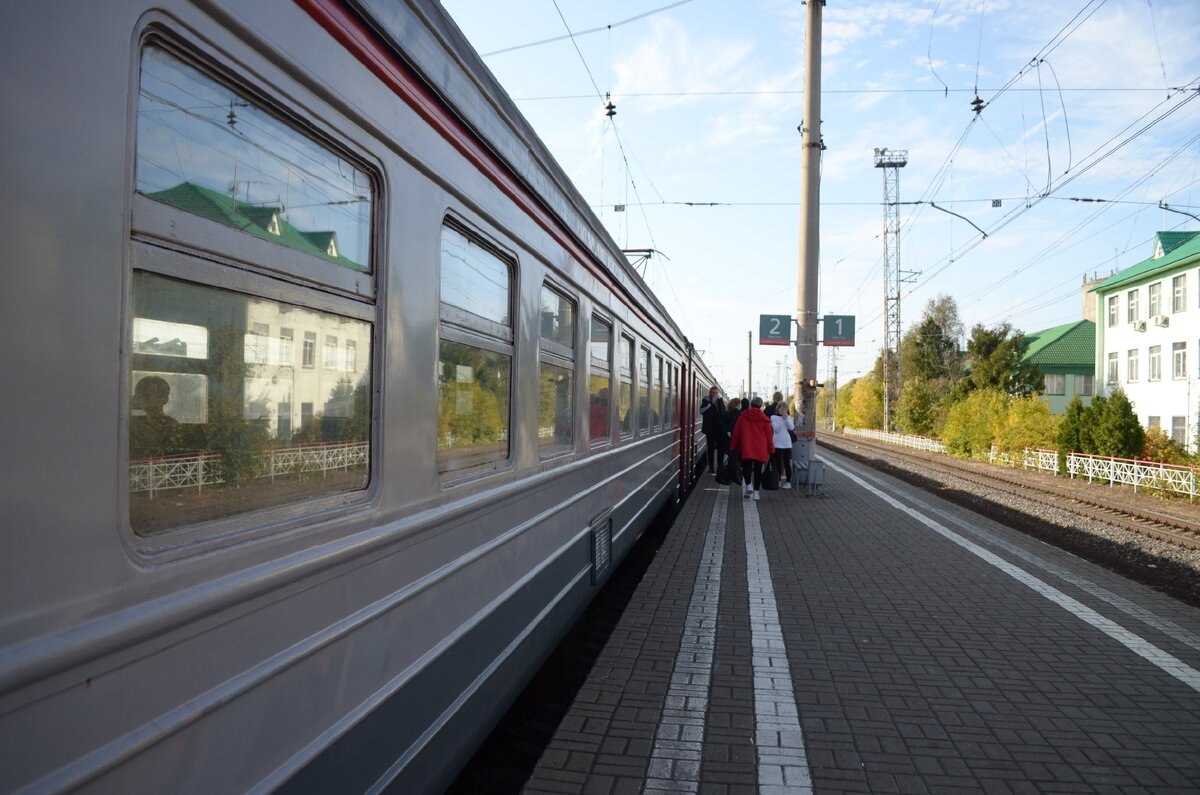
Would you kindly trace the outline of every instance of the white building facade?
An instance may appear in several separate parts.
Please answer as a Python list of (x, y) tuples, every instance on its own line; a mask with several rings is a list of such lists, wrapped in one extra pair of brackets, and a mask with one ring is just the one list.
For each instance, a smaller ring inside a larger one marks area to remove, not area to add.
[(1159, 232), (1152, 257), (1114, 275), (1092, 287), (1097, 311), (1096, 338), (1096, 380), (1105, 396), (1120, 388), (1126, 393), (1144, 427), (1159, 427), (1191, 452), (1196, 452), (1197, 408), (1200, 398), (1200, 232)]

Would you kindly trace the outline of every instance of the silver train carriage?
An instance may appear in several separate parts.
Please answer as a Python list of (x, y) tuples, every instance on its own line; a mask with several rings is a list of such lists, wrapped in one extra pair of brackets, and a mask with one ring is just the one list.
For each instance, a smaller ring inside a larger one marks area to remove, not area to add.
[(0, 790), (50, 792), (419, 791), (446, 785), (654, 516), (689, 487), (703, 450), (696, 403), (713, 378), (436, 0), (161, 0), (6, 2), (0, 45), (5, 98), (1, 230), (5, 250), (3, 440), (4, 575), (0, 583)]

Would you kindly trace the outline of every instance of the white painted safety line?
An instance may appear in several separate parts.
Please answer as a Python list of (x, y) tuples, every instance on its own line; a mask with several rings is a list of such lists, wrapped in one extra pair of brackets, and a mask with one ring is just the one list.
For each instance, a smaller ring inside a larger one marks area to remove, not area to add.
[(780, 623), (768, 558), (756, 504), (743, 500), (750, 619), (752, 640), (756, 727), (755, 741), (758, 758), (758, 785), (760, 793), (812, 793), (813, 789), (784, 640)]
[(1195, 690), (1200, 691), (1200, 672), (1101, 614), (1017, 566), (1008, 562), (986, 549), (958, 534), (917, 510), (905, 504), (843, 467), (827, 463), (836, 471), (846, 476), (890, 505), (920, 522), (948, 540), (958, 545), (1112, 638), (1130, 650)]
[(685, 620), (682, 642), (676, 657), (661, 719), (657, 729), (643, 791), (698, 792), (706, 715), (711, 684), (728, 506), (728, 489), (722, 489), (716, 499)]

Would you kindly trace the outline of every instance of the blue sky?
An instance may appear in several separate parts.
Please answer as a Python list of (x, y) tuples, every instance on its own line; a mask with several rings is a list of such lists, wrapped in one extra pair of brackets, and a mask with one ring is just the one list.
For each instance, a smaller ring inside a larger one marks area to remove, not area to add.
[[(857, 346), (836, 350), (841, 382), (871, 369), (883, 342), (883, 179), (873, 157), (875, 147), (908, 150), (908, 165), (900, 171), (900, 201), (930, 201), (968, 221), (924, 204), (900, 206), (900, 266), (916, 274), (901, 294), (904, 329), (918, 321), (927, 302), (941, 294), (954, 297), (966, 326), (1007, 322), (1031, 332), (1081, 318), (1083, 278), (1131, 266), (1150, 255), (1157, 229), (1200, 230), (1200, 221), (1158, 208), (1159, 202), (1200, 216), (1200, 1), (1181, 0), (1079, 0), (1034, 4), (1003, 0), (829, 1), (824, 11), (820, 313), (857, 317)], [(797, 0), (635, 0), (599, 3), (578, 0), (442, 1), (621, 246), (661, 251), (645, 263), (645, 277), (729, 391), (740, 391), (747, 377), (747, 332), (754, 330), (754, 390), (771, 391), (792, 365), (785, 349), (756, 345), (759, 314), (794, 314), (796, 306), (805, 7)], [(610, 93), (618, 114), (606, 118), (601, 97)], [(822, 348), (819, 369), (824, 378), (834, 349)], [(986, 105), (977, 118), (969, 105), (977, 92)]]

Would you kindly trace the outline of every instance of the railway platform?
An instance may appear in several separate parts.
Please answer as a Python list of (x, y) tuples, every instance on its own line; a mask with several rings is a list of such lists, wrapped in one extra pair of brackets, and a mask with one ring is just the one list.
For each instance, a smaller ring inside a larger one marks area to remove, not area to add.
[(739, 486), (718, 486), (708, 473), (692, 494), (531, 777), (526, 792), (630, 793), (635, 792), (1193, 792), (1200, 788), (1200, 611), (827, 450), (819, 451), (826, 465), (824, 497), (809, 498), (799, 489), (764, 492), (761, 501), (743, 500)]

